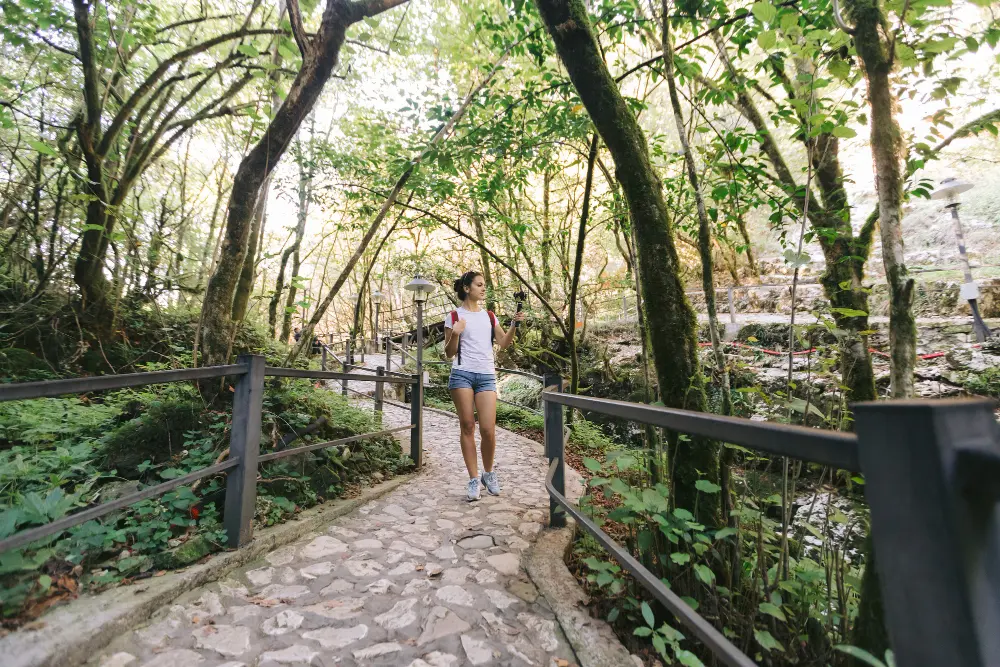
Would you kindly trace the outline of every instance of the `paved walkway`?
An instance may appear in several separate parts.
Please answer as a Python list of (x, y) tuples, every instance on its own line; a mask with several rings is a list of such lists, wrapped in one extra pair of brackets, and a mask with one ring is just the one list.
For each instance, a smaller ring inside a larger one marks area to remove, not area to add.
[[(457, 420), (429, 410), (425, 417), (426, 465), (420, 476), (391, 493), (334, 522), (328, 529), (276, 550), (219, 582), (190, 592), (138, 630), (125, 634), (91, 663), (103, 667), (266, 667), (282, 665), (402, 665), (412, 667), (456, 667), (460, 665), (535, 665), (565, 667), (577, 662), (552, 613), (519, 564), (522, 555), (547, 522), (547, 495), (543, 486), (545, 461), (537, 444), (498, 428), (497, 470), (504, 486), (502, 494), (469, 504), (465, 499), (466, 474), (457, 442)], [(387, 404), (384, 421), (394, 426), (409, 423), (409, 411)]]

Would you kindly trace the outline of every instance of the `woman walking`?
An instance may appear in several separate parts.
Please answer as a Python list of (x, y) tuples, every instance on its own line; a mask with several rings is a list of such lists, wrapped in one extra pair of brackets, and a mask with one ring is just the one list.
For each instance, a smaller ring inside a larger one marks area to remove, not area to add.
[[(469, 476), (467, 491), (469, 501), (480, 500), (482, 485), (492, 496), (500, 493), (499, 481), (493, 468), (496, 443), (495, 432), (496, 410), (496, 378), (493, 347), (507, 348), (515, 336), (515, 326), (504, 332), (493, 312), (484, 309), (481, 304), (486, 299), (486, 284), (481, 273), (470, 271), (455, 281), (454, 288), (461, 305), (445, 319), (445, 353), (448, 359), (454, 359), (448, 385), (460, 420), (461, 433), (460, 438), (462, 452)], [(475, 438), (475, 412), (479, 418), (483, 472), (479, 475)], [(522, 321), (525, 315), (519, 312), (515, 317), (515, 321)]]

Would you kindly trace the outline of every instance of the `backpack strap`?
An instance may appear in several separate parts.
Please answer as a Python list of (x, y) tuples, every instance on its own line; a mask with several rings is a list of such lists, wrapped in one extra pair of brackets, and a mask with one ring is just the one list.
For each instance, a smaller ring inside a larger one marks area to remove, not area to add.
[(491, 344), (495, 343), (495, 329), (497, 325), (497, 320), (495, 315), (492, 310), (487, 310), (491, 325)]
[[(459, 334), (458, 342), (457, 351), (456, 353), (458, 365), (461, 365), (461, 336)], [(451, 321), (453, 326), (458, 322), (459, 316), (457, 310), (453, 310), (450, 314)]]

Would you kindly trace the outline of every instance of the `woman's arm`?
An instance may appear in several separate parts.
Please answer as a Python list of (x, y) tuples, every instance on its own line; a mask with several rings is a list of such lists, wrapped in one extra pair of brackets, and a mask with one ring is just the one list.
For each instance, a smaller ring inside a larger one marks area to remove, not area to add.
[[(505, 331), (498, 322), (495, 331), (495, 336), (499, 346), (501, 349), (505, 349), (510, 346), (516, 334), (516, 327), (513, 323), (509, 330)], [(518, 312), (514, 318), (515, 322), (524, 320), (526, 315), (522, 312)]]
[(452, 328), (445, 327), (445, 356), (450, 361), (457, 353), (461, 333), (464, 329), (466, 324), (464, 319), (459, 319)]

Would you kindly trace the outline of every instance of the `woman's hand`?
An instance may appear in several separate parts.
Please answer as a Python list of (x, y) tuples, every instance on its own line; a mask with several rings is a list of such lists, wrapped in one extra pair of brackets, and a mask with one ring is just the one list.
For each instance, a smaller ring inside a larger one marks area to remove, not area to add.
[(466, 320), (461, 318), (453, 324), (452, 330), (455, 335), (459, 335), (463, 332), (466, 327)]
[(526, 315), (522, 310), (521, 312), (517, 312), (513, 318), (515, 322), (522, 322), (526, 320)]

